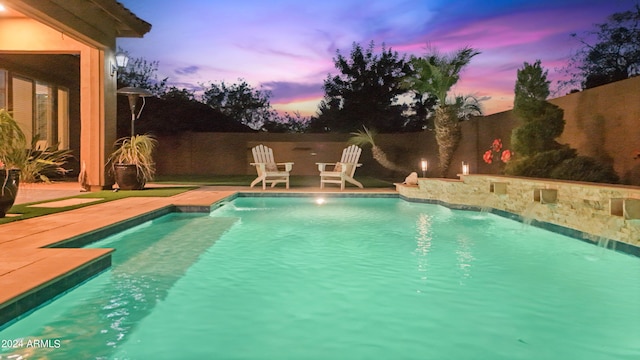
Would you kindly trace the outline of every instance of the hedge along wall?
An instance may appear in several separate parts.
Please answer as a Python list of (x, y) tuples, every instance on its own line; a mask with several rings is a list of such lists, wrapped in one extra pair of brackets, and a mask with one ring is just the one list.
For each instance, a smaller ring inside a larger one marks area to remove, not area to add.
[[(342, 151), (348, 144), (349, 134), (285, 134), (263, 133), (185, 133), (175, 136), (159, 138), (159, 146), (156, 158), (158, 174), (216, 174), (220, 175), (255, 174), (253, 167), (249, 165), (252, 161), (251, 148), (261, 143), (273, 148), (277, 162), (294, 161), (292, 175), (318, 175), (316, 162), (334, 162), (339, 160)], [(640, 185), (640, 160), (633, 159), (636, 150), (640, 150), (640, 76), (550, 100), (565, 110), (566, 129), (558, 141), (577, 149), (579, 154), (593, 157), (613, 165), (625, 184)], [(378, 146), (383, 149), (391, 160), (404, 167), (405, 171), (395, 172), (382, 168), (372, 157), (370, 147), (365, 148), (361, 157), (362, 167), (356, 171), (356, 176), (363, 175), (402, 180), (410, 171), (416, 171), (421, 177), (420, 162), (424, 158), (429, 162), (428, 177), (438, 177), (438, 153), (434, 133), (428, 130), (422, 132), (398, 134), (379, 134), (375, 139)], [(447, 177), (454, 178), (461, 172), (461, 161), (469, 162), (471, 173), (499, 174), (503, 165), (498, 159), (491, 164), (484, 163), (482, 156), (496, 138), (501, 139), (505, 149), (510, 149), (511, 130), (519, 124), (510, 110), (462, 122), (462, 141), (453, 158)]]

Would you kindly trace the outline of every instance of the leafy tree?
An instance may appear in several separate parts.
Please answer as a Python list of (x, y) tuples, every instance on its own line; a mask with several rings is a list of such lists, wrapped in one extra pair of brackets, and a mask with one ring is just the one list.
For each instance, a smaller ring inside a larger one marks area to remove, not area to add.
[(430, 95), (437, 100), (434, 117), (434, 125), (439, 151), (439, 161), (441, 176), (446, 176), (453, 154), (457, 147), (461, 138), (460, 120), (470, 115), (481, 114), (480, 108), (476, 99), (471, 96), (459, 96), (449, 99), (448, 94), (452, 87), (459, 81), (461, 72), (470, 62), (472, 58), (481, 52), (469, 47), (465, 47), (453, 53), (443, 55), (432, 49), (423, 57), (412, 57), (410, 62), (414, 72), (405, 78), (405, 87), (424, 97)]
[(547, 101), (550, 81), (547, 80), (547, 71), (543, 69), (539, 60), (532, 64), (525, 62), (523, 68), (518, 70), (517, 75), (513, 112), (520, 122), (520, 126), (512, 131), (511, 145), (516, 155), (515, 159), (506, 164), (505, 173), (512, 175), (522, 176), (598, 182), (616, 183), (619, 179), (611, 166), (600, 163), (591, 158), (576, 155), (577, 151), (566, 145), (559, 144), (556, 140), (563, 132), (565, 124), (563, 110)]
[[(204, 132), (208, 131), (229, 132), (243, 132), (252, 131), (252, 129), (236, 121), (229, 116), (198, 101), (193, 91), (189, 89), (166, 85), (169, 79), (158, 80), (157, 74), (158, 62), (139, 58), (130, 60), (128, 67), (118, 72), (118, 87), (130, 86), (143, 88), (151, 91), (154, 96), (145, 98), (146, 104), (140, 118), (136, 123), (136, 130), (141, 133), (151, 132), (160, 135), (170, 135), (186, 131)], [(126, 136), (130, 131), (130, 124), (131, 116), (127, 98), (123, 96), (118, 96), (117, 132), (119, 137)]]
[(270, 92), (253, 88), (244, 79), (239, 79), (237, 83), (228, 85), (223, 81), (219, 83), (211, 83), (207, 85), (203, 84), (204, 92), (202, 96), (202, 102), (243, 124), (247, 125), (254, 129), (260, 129), (265, 123), (270, 121), (276, 114), (270, 104)]
[(180, 89), (173, 86), (170, 86), (164, 94), (160, 95), (162, 99), (171, 100), (193, 101), (197, 100), (196, 99), (194, 92), (185, 88)]
[[(154, 96), (160, 96), (166, 93), (168, 90), (167, 84), (168, 78), (158, 80), (157, 73), (159, 62), (157, 61), (148, 61), (143, 58), (130, 58), (127, 67), (118, 71), (117, 76), (118, 88), (125, 87), (137, 87), (149, 90)], [(128, 52), (121, 49), (118, 50), (125, 53), (129, 56)]]
[[(576, 86), (586, 89), (621, 80), (640, 74), (640, 4), (636, 4), (632, 10), (612, 14), (608, 18), (606, 23), (595, 24), (595, 30), (590, 31), (581, 37), (574, 33), (570, 35), (578, 39), (582, 47), (572, 54), (567, 67), (562, 69), (571, 79), (560, 83), (561, 87)], [(592, 43), (587, 39), (595, 38)]]
[(365, 50), (360, 44), (354, 42), (350, 53), (347, 58), (338, 50), (333, 62), (340, 75), (328, 75), (324, 82), (325, 95), (319, 107), (318, 116), (309, 127), (313, 131), (320, 131), (349, 132), (354, 131), (364, 125), (370, 128), (375, 128), (382, 132), (394, 132), (401, 131), (405, 122), (403, 115), (406, 106), (396, 103), (397, 97), (406, 92), (401, 85), (403, 77), (409, 73), (410, 69), (404, 57), (400, 57), (398, 53), (386, 48), (383, 43), (380, 55), (375, 53), (373, 40)]
[(263, 126), (262, 129), (268, 132), (279, 133), (303, 133), (308, 129), (311, 118), (303, 116), (298, 112), (294, 112), (294, 114), (285, 113), (284, 115), (279, 115), (272, 118), (266, 121)]
[(403, 130), (409, 131), (434, 130), (434, 126), (433, 117), (436, 105), (437, 105), (437, 98), (431, 94), (414, 92), (413, 100), (410, 106), (410, 108), (406, 115), (406, 119)]
[(561, 146), (554, 140), (561, 135), (564, 129), (565, 122), (563, 118), (564, 112), (561, 108), (546, 101), (550, 93), (549, 88), (550, 82), (547, 78), (548, 71), (541, 66), (541, 62), (538, 60), (532, 64), (525, 62), (523, 68), (517, 71), (513, 112), (522, 125), (513, 131), (511, 145), (516, 154), (523, 156), (528, 156), (548, 150), (557, 149)]

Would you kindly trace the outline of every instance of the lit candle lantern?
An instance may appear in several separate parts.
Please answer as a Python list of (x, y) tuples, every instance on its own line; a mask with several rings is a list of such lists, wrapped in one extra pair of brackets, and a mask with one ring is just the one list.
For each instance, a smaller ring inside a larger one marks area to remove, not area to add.
[(426, 160), (422, 160), (421, 163), (421, 167), (423, 175), (423, 177), (426, 177), (426, 173), (428, 166), (428, 164)]
[(463, 161), (462, 164), (462, 174), (464, 175), (468, 175), (469, 173), (469, 164), (467, 162)]

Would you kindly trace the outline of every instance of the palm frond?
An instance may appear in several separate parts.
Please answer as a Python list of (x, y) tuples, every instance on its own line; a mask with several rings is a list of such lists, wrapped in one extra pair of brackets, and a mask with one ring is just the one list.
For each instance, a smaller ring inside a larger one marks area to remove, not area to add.
[(351, 135), (354, 135), (349, 139), (349, 143), (361, 146), (366, 145), (376, 146), (375, 145), (374, 137), (378, 134), (375, 130), (371, 129), (367, 129), (364, 125), (363, 128), (365, 130), (360, 130), (356, 132), (352, 132)]
[(467, 120), (471, 116), (479, 116), (483, 114), (481, 106), (478, 98), (472, 95), (457, 95), (451, 105), (455, 110), (457, 116), (459, 120)]

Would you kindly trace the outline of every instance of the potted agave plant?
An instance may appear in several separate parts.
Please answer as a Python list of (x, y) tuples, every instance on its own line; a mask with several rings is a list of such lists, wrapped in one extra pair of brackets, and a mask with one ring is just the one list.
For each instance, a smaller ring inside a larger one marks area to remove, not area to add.
[(21, 170), (20, 166), (26, 162), (27, 152), (26, 153), (27, 144), (25, 135), (15, 120), (6, 109), (0, 109), (0, 207), (0, 217), (4, 217), (9, 209), (13, 206), (17, 195)]
[(117, 140), (115, 144), (115, 150), (111, 155), (108, 162), (111, 166), (118, 188), (122, 190), (142, 190), (148, 181), (152, 180), (155, 173), (155, 163), (153, 160), (153, 152), (157, 144), (157, 140), (152, 135), (134, 135), (130, 137), (124, 137)]

